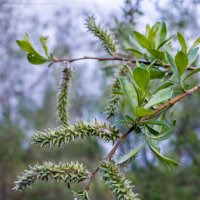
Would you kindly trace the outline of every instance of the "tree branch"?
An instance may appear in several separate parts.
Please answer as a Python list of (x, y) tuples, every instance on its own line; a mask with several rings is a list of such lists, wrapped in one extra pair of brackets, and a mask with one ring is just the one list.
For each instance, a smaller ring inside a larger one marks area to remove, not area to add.
[[(100, 62), (105, 61), (124, 61), (132, 63), (136, 63), (136, 60), (131, 58), (126, 58), (118, 56), (108, 57), (98, 57), (84, 56), (84, 57), (69, 59), (63, 59), (55, 58), (48, 60), (51, 62), (57, 63), (58, 62), (68, 62), (70, 63), (83, 60), (96, 60)], [(169, 68), (170, 66), (170, 65), (165, 63), (165, 64), (156, 63), (153, 65), (160, 66), (161, 66), (165, 68)], [(139, 63), (147, 64), (148, 65), (152, 63), (147, 61), (141, 60), (139, 60)], [(187, 69), (192, 71), (193, 70), (197, 68), (193, 66), (189, 66)]]
[[(153, 114), (146, 117), (141, 118), (138, 123), (141, 123), (151, 118), (156, 116), (157, 115), (162, 111), (170, 107), (178, 102), (184, 98), (195, 93), (196, 92), (200, 90), (200, 84), (198, 84), (198, 85), (188, 90), (187, 90), (183, 93), (179, 95), (167, 102), (163, 104), (156, 109)], [(107, 155), (105, 158), (105, 160), (110, 160), (116, 152), (119, 147), (130, 133), (134, 130), (135, 126), (134, 124), (127, 132), (120, 137), (118, 141)], [(101, 168), (97, 167), (93, 172), (91, 172), (88, 182), (85, 188), (88, 192), (90, 188), (90, 185), (96, 174), (99, 170)]]

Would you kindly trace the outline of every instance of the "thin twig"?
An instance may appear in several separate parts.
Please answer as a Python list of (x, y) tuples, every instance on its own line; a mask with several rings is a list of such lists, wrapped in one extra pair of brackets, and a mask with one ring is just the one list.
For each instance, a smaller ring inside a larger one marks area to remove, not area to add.
[[(84, 57), (69, 59), (64, 59), (54, 58), (48, 61), (52, 62), (56, 62), (54, 63), (61, 62), (68, 62), (70, 63), (83, 60), (96, 60), (101, 62), (102, 61), (124, 61), (132, 63), (136, 63), (137, 61), (134, 59), (130, 58), (126, 58), (117, 56), (109, 57), (98, 57), (84, 56)], [(170, 66), (171, 65), (164, 63), (166, 64), (156, 63), (153, 65), (160, 66), (161, 66), (165, 68), (169, 68)], [(139, 63), (148, 64), (148, 65), (152, 63), (147, 61), (141, 60), (139, 60)], [(192, 71), (193, 70), (197, 68), (193, 66), (189, 66), (187, 69)]]

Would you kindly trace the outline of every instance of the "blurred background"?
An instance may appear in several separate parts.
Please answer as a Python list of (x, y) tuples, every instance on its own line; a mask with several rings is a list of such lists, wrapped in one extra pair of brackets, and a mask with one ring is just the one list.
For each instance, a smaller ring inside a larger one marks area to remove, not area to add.
[[(49, 48), (53, 54), (59, 57), (70, 57), (106, 55), (98, 41), (90, 35), (84, 27), (84, 21), (87, 16), (95, 15), (102, 24), (109, 28), (116, 34), (118, 42), (124, 44), (128, 43), (128, 36), (134, 30), (144, 31), (147, 23), (151, 25), (160, 20), (164, 20), (173, 35), (178, 30), (185, 35), (189, 42), (200, 36), (200, 1), (196, 0), (148, 0), (114, 0), (110, 1), (102, 0), (69, 0), (56, 2), (56, 0), (39, 1), (4, 0), (0, 2), (0, 127), (0, 200), (56, 200), (72, 199), (71, 194), (65, 185), (52, 183), (36, 183), (32, 189), (28, 189), (21, 193), (12, 191), (13, 183), (20, 172), (32, 164), (41, 163), (45, 160), (57, 162), (61, 161), (78, 160), (87, 165), (89, 169), (94, 169), (99, 159), (110, 149), (111, 145), (105, 145), (96, 140), (81, 141), (58, 148), (43, 149), (31, 144), (30, 139), (33, 130), (40, 130), (57, 126), (55, 104), (63, 65), (56, 65), (50, 68), (44, 65), (36, 66), (29, 64), (26, 60), (24, 53), (20, 51), (15, 41), (22, 38), (25, 32), (29, 33), (34, 44), (39, 48), (39, 35), (49, 35)], [(177, 105), (176, 118), (178, 122), (174, 131), (174, 135), (164, 149), (165, 154), (179, 161), (182, 165), (169, 171), (164, 167), (144, 148), (128, 171), (128, 178), (132, 180), (141, 199), (148, 200), (200, 200), (200, 93), (186, 99)], [(105, 120), (104, 112), (108, 95), (108, 87), (112, 82), (115, 69), (106, 66), (110, 63), (100, 63), (93, 61), (82, 61), (73, 64), (74, 76), (72, 83), (70, 95), (70, 103), (71, 121), (75, 122), (83, 118), (89, 121), (95, 116), (100, 119)], [(91, 199), (98, 200), (109, 200), (114, 199), (99, 179), (95, 179), (91, 193)], [(138, 139), (133, 137), (129, 142), (124, 144), (120, 149), (121, 153), (126, 152), (128, 148), (137, 146)], [(194, 84), (198, 81), (198, 77), (192, 80)]]

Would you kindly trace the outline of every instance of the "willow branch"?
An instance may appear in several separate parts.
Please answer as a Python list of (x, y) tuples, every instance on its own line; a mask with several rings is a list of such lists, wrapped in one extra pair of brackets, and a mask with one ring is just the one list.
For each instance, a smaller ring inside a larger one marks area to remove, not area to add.
[[(169, 108), (175, 104), (180, 101), (184, 98), (193, 94), (200, 90), (200, 84), (198, 84), (198, 85), (188, 90), (187, 90), (183, 93), (179, 95), (167, 102), (163, 104), (156, 109), (153, 114), (146, 117), (141, 118), (138, 123), (141, 123), (151, 118), (156, 116), (157, 115), (162, 111)], [(120, 137), (118, 141), (107, 155), (105, 158), (105, 160), (110, 160), (116, 152), (119, 147), (124, 141), (130, 133), (134, 130), (135, 126), (134, 124), (127, 132)], [(88, 192), (90, 188), (90, 185), (95, 176), (99, 170), (101, 168), (97, 167), (94, 171), (90, 173), (90, 177), (88, 182), (85, 188)]]
[[(118, 56), (108, 57), (97, 57), (86, 56), (82, 57), (69, 59), (63, 59), (55, 58), (48, 60), (51, 62), (57, 63), (58, 62), (66, 62), (70, 63), (83, 60), (96, 60), (100, 62), (105, 61), (124, 61), (132, 63), (136, 63), (137, 61), (135, 59), (122, 57)], [(159, 66), (161, 66), (165, 68), (169, 68), (170, 66), (170, 65), (165, 63), (163, 64), (159, 63), (155, 63), (154, 65)], [(139, 60), (139, 63), (147, 64), (148, 65), (152, 63), (147, 61), (141, 60)], [(193, 66), (189, 66), (187, 69), (187, 70), (191, 70), (191, 71), (197, 68)]]

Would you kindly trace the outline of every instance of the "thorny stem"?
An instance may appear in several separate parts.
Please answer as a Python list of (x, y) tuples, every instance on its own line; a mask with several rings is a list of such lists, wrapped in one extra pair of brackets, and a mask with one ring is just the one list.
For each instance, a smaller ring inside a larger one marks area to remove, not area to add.
[[(198, 84), (198, 85), (188, 90), (187, 90), (183, 93), (179, 95), (167, 102), (163, 104), (156, 109), (155, 110), (153, 114), (146, 117), (141, 118), (138, 123), (144, 122), (144, 121), (156, 116), (157, 115), (162, 111), (169, 108), (184, 98), (200, 90), (200, 84)], [(107, 155), (104, 159), (106, 160), (110, 160), (113, 156), (117, 150), (118, 148), (132, 131), (134, 130), (135, 126), (134, 124), (125, 134), (124, 134), (120, 137), (118, 141)], [(100, 169), (98, 166), (94, 171), (90, 173), (90, 176), (87, 184), (85, 188), (87, 192), (90, 188), (90, 185), (95, 176)]]
[[(55, 63), (60, 62), (66, 62), (70, 63), (83, 60), (96, 60), (100, 62), (105, 61), (125, 61), (131, 63), (136, 63), (136, 60), (131, 58), (127, 58), (118, 56), (108, 57), (96, 57), (86, 56), (82, 57), (69, 59), (65, 59), (53, 58), (48, 61)], [(170, 66), (170, 65), (165, 63), (163, 64), (159, 63), (155, 63), (154, 65), (159, 66), (161, 66), (165, 68), (169, 68)], [(141, 60), (140, 59), (139, 63), (148, 64), (148, 65), (152, 63), (147, 61)], [(193, 66), (189, 66), (187, 69), (192, 71), (193, 70), (197, 68)]]

